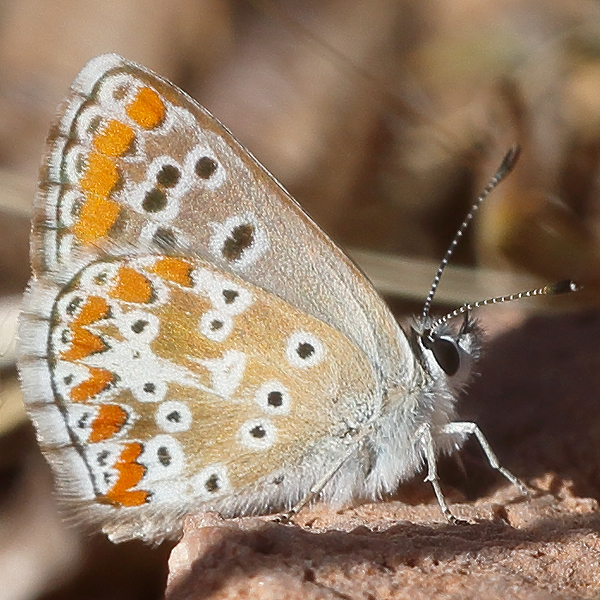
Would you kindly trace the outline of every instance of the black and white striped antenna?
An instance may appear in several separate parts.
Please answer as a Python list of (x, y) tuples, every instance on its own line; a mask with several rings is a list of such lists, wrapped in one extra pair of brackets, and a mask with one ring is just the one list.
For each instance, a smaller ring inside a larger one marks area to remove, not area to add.
[[(423, 324), (428, 320), (431, 305), (443, 273), (459, 241), (483, 202), (489, 195), (514, 168), (520, 155), (521, 150), (520, 146), (514, 146), (505, 155), (500, 166), (471, 207), (451, 242), (439, 266), (424, 305), (421, 317)], [(582, 288), (572, 280), (565, 280), (554, 284), (513, 294), (491, 298), (471, 303), (467, 303), (438, 319), (432, 324), (426, 327), (428, 332), (433, 332), (441, 325), (462, 314), (467, 315), (473, 309), (488, 305), (508, 302), (524, 298), (542, 295), (555, 295), (577, 291)]]
[[(478, 210), (480, 206), (489, 195), (514, 168), (520, 155), (521, 150), (520, 146), (514, 146), (505, 155), (500, 166), (473, 204), (470, 209), (451, 242), (439, 266), (424, 304), (421, 317), (422, 321), (425, 322), (429, 316), (430, 308), (443, 273), (459, 241)], [(491, 303), (491, 298), (487, 303)]]
[(557, 295), (579, 291), (582, 287), (572, 280), (564, 280), (557, 283), (513, 294), (495, 297), (471, 303), (467, 303), (438, 319), (427, 329), (434, 332), (438, 327), (451, 319), (463, 314), (467, 314), (474, 309), (484, 306), (495, 304), (504, 303), (525, 298), (543, 295)]

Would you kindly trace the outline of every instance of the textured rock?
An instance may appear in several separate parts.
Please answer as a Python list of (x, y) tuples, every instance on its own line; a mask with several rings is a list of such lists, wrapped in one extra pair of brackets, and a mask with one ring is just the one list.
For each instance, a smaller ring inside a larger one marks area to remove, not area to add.
[(525, 598), (529, 599), (594, 597), (600, 587), (600, 541), (596, 533), (600, 524), (596, 501), (567, 496), (561, 501), (550, 495), (511, 503), (504, 488), (496, 497), (497, 501), (455, 506), (455, 513), (470, 524), (453, 526), (442, 522), (436, 505), (408, 506), (395, 502), (368, 505), (340, 512), (331, 512), (325, 507), (303, 514), (296, 525), (283, 526), (259, 517), (208, 523), (206, 518), (189, 518), (183, 539), (171, 555), (167, 600), (264, 598), (293, 599), (352, 598), (369, 600), (391, 598), (416, 600), (423, 598)]

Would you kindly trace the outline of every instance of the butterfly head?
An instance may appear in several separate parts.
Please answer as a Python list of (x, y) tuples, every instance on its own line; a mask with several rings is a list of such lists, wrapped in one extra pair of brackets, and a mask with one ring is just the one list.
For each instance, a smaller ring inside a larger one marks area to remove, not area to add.
[[(466, 382), (474, 364), (479, 357), (482, 344), (483, 332), (476, 320), (471, 317), (472, 311), (484, 306), (504, 303), (540, 295), (556, 295), (578, 291), (581, 287), (572, 280), (564, 280), (554, 284), (509, 295), (495, 297), (463, 305), (435, 321), (427, 314), (414, 323), (411, 328), (411, 345), (420, 363), (428, 374), (445, 374), (453, 387), (461, 387)], [(461, 314), (463, 318), (461, 324), (458, 328), (454, 322)]]
[(483, 332), (476, 320), (471, 317), (469, 312), (465, 310), (463, 319), (460, 325), (449, 321), (419, 320), (411, 325), (411, 341), (414, 353), (426, 373), (445, 375), (446, 380), (453, 389), (461, 388), (467, 381), (479, 356), (482, 344)]

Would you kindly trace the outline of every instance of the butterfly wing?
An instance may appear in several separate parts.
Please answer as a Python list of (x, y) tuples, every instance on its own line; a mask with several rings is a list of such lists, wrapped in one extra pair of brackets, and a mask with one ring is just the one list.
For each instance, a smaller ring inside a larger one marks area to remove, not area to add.
[[(274, 180), (213, 117), (177, 88), (150, 72), (113, 54), (94, 58), (77, 77), (50, 134), (36, 201), (32, 233), (33, 276), (20, 326), (20, 367), (25, 400), (62, 490), (118, 540), (134, 536), (156, 541), (177, 531), (183, 516), (195, 508), (213, 508), (232, 515), (292, 505), (356, 446), (352, 436), (379, 414), (386, 390), (399, 384), (403, 368), (411, 368), (407, 340), (373, 286)], [(353, 475), (340, 495), (352, 495)]]
[[(61, 490), (87, 518), (101, 521), (116, 540), (134, 536), (157, 540), (179, 530), (182, 517), (200, 507), (232, 515), (293, 505), (344, 450), (348, 424), (356, 419), (346, 400), (352, 394), (369, 407), (375, 382), (368, 360), (341, 333), (275, 297), (201, 259), (145, 254), (127, 257), (106, 257), (83, 266), (47, 305), (48, 317), (35, 327), (31, 311), (21, 327), (23, 347), (29, 351), (21, 363), (26, 401), (44, 450), (56, 472)], [(39, 310), (44, 281), (34, 285), (28, 299)], [(36, 359), (32, 352), (45, 344), (46, 356)]]
[(399, 379), (408, 348), (405, 338), (382, 299), (358, 269), (312, 221), (274, 179), (208, 112), (178, 88), (142, 67), (113, 54), (96, 57), (80, 73), (62, 107), (59, 120), (50, 136), (36, 204), (33, 250), (33, 268), (38, 274), (69, 263), (74, 252), (82, 246), (101, 250), (114, 239), (119, 247), (138, 246), (141, 242), (160, 248), (184, 249), (238, 275), (342, 332), (367, 355), (380, 372), (383, 386), (393, 386)]

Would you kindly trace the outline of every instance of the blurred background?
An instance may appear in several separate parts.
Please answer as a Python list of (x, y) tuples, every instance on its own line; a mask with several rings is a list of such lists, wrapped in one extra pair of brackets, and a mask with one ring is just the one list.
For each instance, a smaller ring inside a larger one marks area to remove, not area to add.
[[(504, 403), (502, 383), (509, 372), (527, 391), (500, 415), (513, 415), (536, 394), (542, 404), (530, 403), (521, 428), (531, 436), (509, 458), (524, 475), (558, 473), (585, 494), (600, 498), (599, 420), (595, 415), (599, 370), (596, 346), (600, 325), (596, 308), (600, 284), (600, 3), (590, 0), (455, 0), (437, 3), (412, 0), (113, 0), (0, 0), (0, 349), (3, 367), (0, 409), (0, 599), (161, 597), (168, 548), (153, 550), (131, 543), (116, 548), (98, 536), (91, 538), (63, 525), (52, 497), (51, 478), (21, 409), (14, 369), (14, 323), (21, 291), (29, 278), (28, 253), (29, 215), (44, 140), (56, 107), (79, 70), (93, 55), (115, 51), (152, 69), (181, 87), (219, 118), (284, 185), (318, 223), (362, 265), (401, 315), (418, 309), (446, 247), (467, 210), (510, 146), (518, 142), (524, 148), (517, 169), (482, 209), (458, 253), (437, 298), (442, 308), (567, 278), (576, 279), (586, 291), (563, 299), (547, 299), (535, 308), (528, 300), (483, 319), (491, 335), (509, 329), (515, 337), (499, 342), (513, 362), (484, 363), (472, 396), (483, 399), (486, 368), (497, 401)], [(555, 437), (554, 425), (539, 419), (550, 401), (546, 392), (558, 397), (554, 415), (570, 460), (558, 459), (548, 440)], [(533, 372), (523, 370), (518, 351), (537, 363)], [(529, 316), (551, 305), (556, 314)], [(553, 380), (547, 372), (562, 366), (563, 374)], [(526, 448), (537, 448), (528, 463)], [(530, 352), (532, 338), (539, 354)]]

